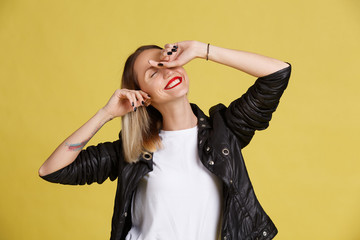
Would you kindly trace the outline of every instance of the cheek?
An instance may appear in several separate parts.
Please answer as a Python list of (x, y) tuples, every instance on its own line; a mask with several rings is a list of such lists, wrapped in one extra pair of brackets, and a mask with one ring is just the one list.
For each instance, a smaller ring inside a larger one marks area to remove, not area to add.
[(142, 91), (146, 92), (147, 89), (148, 91), (149, 87), (147, 81), (146, 83), (144, 79), (139, 79), (138, 77), (138, 82), (139, 86)]
[(141, 90), (150, 95), (151, 96), (153, 95), (154, 91), (155, 88), (154, 83), (146, 82), (143, 82), (139, 83)]

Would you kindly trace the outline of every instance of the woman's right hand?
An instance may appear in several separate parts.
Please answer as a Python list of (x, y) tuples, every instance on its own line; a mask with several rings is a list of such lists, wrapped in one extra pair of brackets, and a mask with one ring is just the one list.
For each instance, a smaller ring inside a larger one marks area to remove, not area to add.
[(146, 93), (140, 90), (118, 89), (117, 89), (111, 97), (107, 104), (102, 108), (110, 115), (111, 119), (118, 117), (124, 116), (126, 114), (132, 111), (136, 111), (137, 108), (143, 106), (147, 106), (149, 105), (151, 100), (150, 96)]

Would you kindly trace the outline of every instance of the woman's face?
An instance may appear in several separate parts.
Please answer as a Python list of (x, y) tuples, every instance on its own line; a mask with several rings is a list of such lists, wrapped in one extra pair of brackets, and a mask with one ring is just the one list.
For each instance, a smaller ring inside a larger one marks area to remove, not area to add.
[(189, 88), (189, 84), (187, 75), (183, 67), (167, 68), (163, 67), (159, 68), (151, 66), (148, 61), (151, 60), (160, 61), (161, 51), (160, 49), (149, 49), (142, 52), (137, 58), (134, 65), (135, 74), (137, 75), (139, 85), (142, 91), (143, 91), (150, 95), (152, 105), (156, 106), (157, 105), (166, 103), (186, 97)]

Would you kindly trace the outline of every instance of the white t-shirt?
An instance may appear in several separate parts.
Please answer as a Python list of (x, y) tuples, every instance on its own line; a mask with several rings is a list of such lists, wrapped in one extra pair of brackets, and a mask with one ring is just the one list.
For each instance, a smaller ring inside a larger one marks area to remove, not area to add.
[(162, 140), (163, 148), (155, 152), (153, 156), (154, 167), (152, 172), (148, 173), (140, 182), (133, 198), (132, 206), (132, 227), (125, 240), (215, 240), (219, 238), (221, 227), (222, 191), (222, 187), (221, 183), (216, 176), (206, 169), (200, 161), (198, 154), (197, 137), (198, 127), (188, 129), (173, 131), (160, 131), (160, 136)]

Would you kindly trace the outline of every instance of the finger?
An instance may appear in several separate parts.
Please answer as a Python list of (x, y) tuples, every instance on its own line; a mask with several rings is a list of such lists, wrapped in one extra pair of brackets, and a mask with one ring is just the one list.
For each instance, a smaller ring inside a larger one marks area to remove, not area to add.
[(148, 61), (151, 66), (158, 68), (163, 68), (164, 67), (163, 62), (153, 61), (155, 60), (150, 60)]
[(166, 48), (173, 49), (171, 48), (177, 49), (178, 47), (178, 43), (175, 43), (171, 44), (169, 43), (165, 45), (164, 48)]
[(120, 93), (119, 97), (120, 101), (126, 101), (126, 99), (129, 103), (128, 107), (130, 108), (128, 109), (133, 108), (133, 101), (128, 92), (123, 92), (125, 91), (121, 92)]
[(173, 48), (166, 48), (164, 49), (165, 51), (163, 52), (163, 56), (170, 56), (170, 58), (175, 55), (175, 54), (177, 51), (177, 49)]
[(141, 90), (139, 90), (139, 92), (143, 97), (145, 99), (150, 99), (149, 93), (148, 95), (146, 92), (145, 92)]
[(151, 97), (145, 92), (141, 90), (136, 91), (140, 94), (141, 94), (142, 98), (143, 98), (142, 105), (146, 107), (150, 105), (151, 103)]
[(117, 97), (121, 100), (123, 100), (128, 99), (130, 101), (130, 105), (131, 105), (131, 101), (132, 101), (130, 97), (129, 99), (128, 93), (129, 92), (128, 89), (119, 89), (121, 90), (117, 91)]
[(144, 105), (146, 107), (150, 105), (151, 103), (151, 99), (146, 99)]
[(165, 48), (163, 50), (167, 52), (176, 52), (178, 48), (177, 46), (173, 45), (167, 44)]
[(154, 63), (153, 63), (155, 67), (160, 68), (172, 68), (184, 65), (178, 60), (173, 60), (175, 61), (163, 62), (158, 62), (154, 61)]
[(167, 53), (167, 54), (169, 57), (170, 58), (166, 61), (169, 62), (173, 61), (177, 59), (179, 54), (176, 49), (170, 49)]
[(136, 107), (135, 105), (136, 103), (136, 99), (135, 94), (129, 91), (129, 92), (126, 93), (127, 98), (132, 102), (130, 103), (131, 105), (134, 109), (135, 111)]
[(160, 55), (160, 60), (164, 61), (168, 61), (170, 57), (169, 56), (171, 55), (168, 55), (168, 51), (165, 50), (167, 49), (163, 49)]
[(169, 47), (164, 48), (161, 52), (160, 56), (160, 60), (166, 61), (170, 61), (176, 58), (176, 52), (178, 51), (177, 48)]
[(144, 103), (144, 99), (139, 91), (135, 91), (134, 93), (135, 93), (137, 99), (137, 103), (136, 105), (137, 107), (140, 106), (144, 105), (145, 101)]
[(133, 97), (133, 99), (135, 99), (134, 103), (134, 107), (136, 107), (136, 108), (140, 106), (141, 104), (142, 98), (141, 94), (138, 93), (138, 90), (131, 90), (131, 93)]

